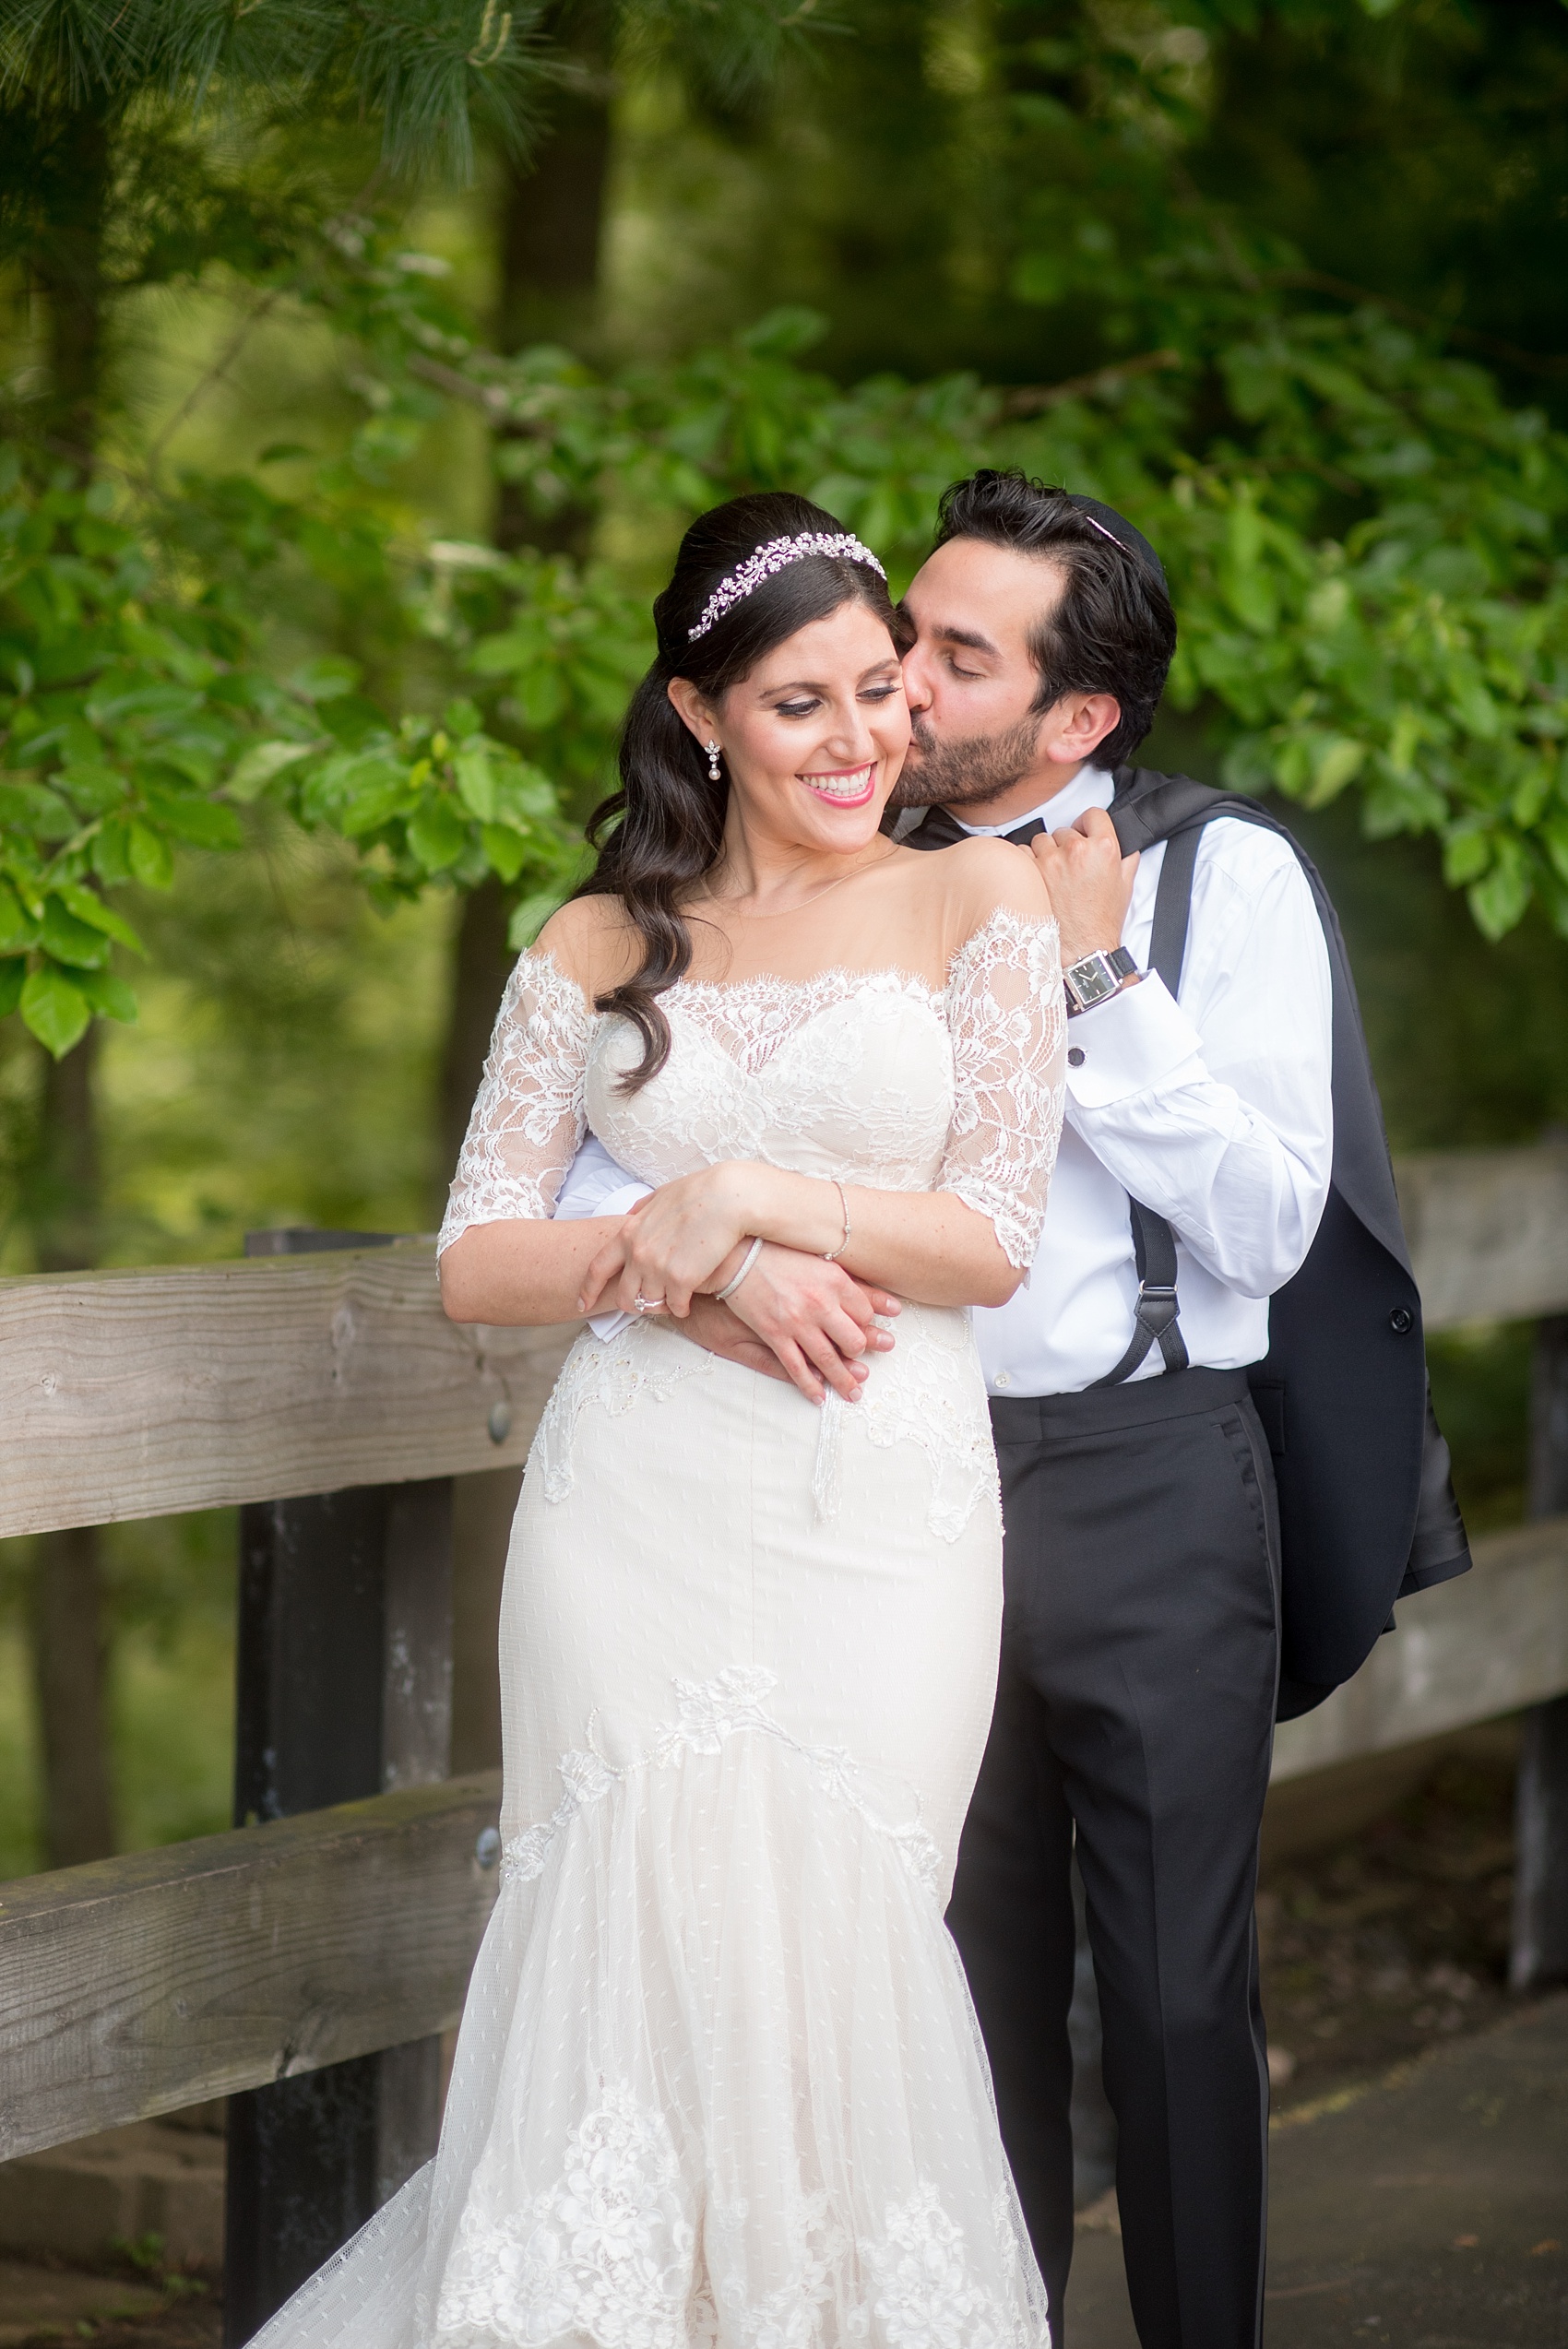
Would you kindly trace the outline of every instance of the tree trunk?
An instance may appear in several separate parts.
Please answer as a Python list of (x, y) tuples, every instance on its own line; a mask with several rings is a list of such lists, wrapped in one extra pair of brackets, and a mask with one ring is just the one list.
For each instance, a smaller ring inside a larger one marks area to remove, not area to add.
[(103, 235), (110, 176), (110, 138), (106, 115), (97, 108), (82, 108), (60, 118), (54, 136), (40, 143), (40, 174), (47, 227), (34, 243), (33, 265), (48, 304), (50, 334), (50, 416), (53, 433), (74, 452), (89, 457), (96, 445), (102, 363), (103, 286)]
[[(506, 164), (498, 227), (503, 270), (496, 326), (499, 348), (511, 352), (532, 341), (548, 340), (579, 348), (593, 336), (610, 148), (610, 10), (603, 0), (585, 0), (581, 6), (558, 5), (548, 13), (542, 30), (562, 44), (574, 62), (576, 77), (555, 101), (550, 125), (525, 162)], [(463, 906), (455, 939), (453, 996), (441, 1067), (440, 1124), (445, 1169), (453, 1167), (479, 1083), (495, 1014), (513, 959), (505, 943), (506, 909), (502, 885), (492, 876), (471, 892)], [(494, 523), (496, 543), (508, 551), (526, 544), (554, 552), (581, 552), (586, 517), (575, 508), (541, 522), (512, 484), (501, 482)]]
[[(33, 1668), (43, 1781), (42, 1842), (47, 1864), (58, 1868), (106, 1856), (114, 1848), (108, 1738), (99, 1529), (89, 1525), (39, 1536), (34, 1553), (31, 1618)], [(25, 1201), (40, 1272), (63, 1273), (89, 1267), (98, 1257), (101, 1201), (94, 1077), (99, 1032), (95, 1025), (63, 1062), (45, 1062), (37, 1143)]]
[(453, 991), (440, 1072), (440, 1138), (444, 1175), (454, 1169), (476, 1094), (498, 1007), (514, 959), (506, 942), (508, 910), (502, 883), (492, 873), (469, 893), (463, 905), (454, 942)]
[[(43, 1777), (42, 1842), (48, 1865), (58, 1867), (107, 1856), (114, 1847), (108, 1737), (99, 1528), (78, 1527), (41, 1536), (35, 1548), (31, 1615), (34, 1679)], [(50, 227), (37, 247), (35, 265), (49, 304), (51, 363), (50, 421), (57, 442), (86, 458), (95, 447), (101, 392), (103, 310), (102, 243), (110, 170), (108, 125), (101, 111), (82, 108), (64, 117), (49, 144), (43, 192)], [(94, 1079), (99, 1047), (96, 1023), (64, 1061), (45, 1061), (35, 1151), (24, 1201), (39, 1271), (65, 1272), (90, 1267), (100, 1255), (101, 1185)]]
[[(510, 353), (536, 342), (557, 343), (582, 351), (595, 335), (605, 196), (611, 152), (611, 11), (605, 0), (560, 0), (546, 14), (541, 31), (562, 46), (572, 64), (573, 77), (556, 96), (549, 126), (526, 160), (507, 162), (499, 219), (501, 281), (496, 328), (499, 349)], [(541, 522), (514, 485), (501, 481), (494, 527), (496, 544), (508, 551), (527, 543), (554, 552), (581, 552), (585, 517), (572, 508)]]

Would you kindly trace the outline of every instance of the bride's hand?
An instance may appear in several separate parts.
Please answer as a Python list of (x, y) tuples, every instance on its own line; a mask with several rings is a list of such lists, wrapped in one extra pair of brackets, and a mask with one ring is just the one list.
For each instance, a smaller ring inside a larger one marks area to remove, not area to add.
[[(891, 1349), (893, 1335), (878, 1327), (874, 1315), (894, 1316), (900, 1311), (897, 1299), (882, 1290), (863, 1286), (836, 1264), (792, 1249), (765, 1243), (741, 1285), (729, 1300), (730, 1310), (767, 1345), (790, 1380), (813, 1403), (820, 1404), (828, 1386), (847, 1401), (855, 1401), (869, 1372), (863, 1356)], [(744, 1260), (743, 1252), (717, 1268), (715, 1279), (731, 1277)]]
[(588, 1264), (578, 1299), (579, 1311), (645, 1311), (657, 1299), (659, 1309), (683, 1320), (695, 1290), (709, 1286), (712, 1275), (746, 1234), (749, 1167), (737, 1164), (713, 1167), (665, 1185), (636, 1203)]

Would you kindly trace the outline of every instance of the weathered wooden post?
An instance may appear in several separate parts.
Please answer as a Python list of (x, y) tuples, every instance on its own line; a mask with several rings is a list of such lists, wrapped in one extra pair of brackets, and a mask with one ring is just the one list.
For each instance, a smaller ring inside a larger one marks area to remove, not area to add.
[[(1526, 1713), (1516, 1800), (1515, 1878), (1510, 1978), (1513, 1988), (1525, 1990), (1568, 1977), (1568, 1696), (1560, 1696)], [(1538, 1323), (1532, 1372), (1528, 1513), (1536, 1519), (1568, 1512), (1568, 1316), (1552, 1315)]]
[[(235, 1824), (246, 1825), (447, 1777), (451, 1738), (452, 1478), (444, 1477), (253, 1504), (242, 1510), (237, 1680)], [(292, 2077), (230, 2099), (225, 2258), (225, 2340), (238, 2349), (310, 2273), (378, 2209), (434, 2150), (439, 2125), (440, 2041), (430, 2039)], [(292, 1230), (248, 1235), (247, 1255), (386, 1245), (391, 1236)]]

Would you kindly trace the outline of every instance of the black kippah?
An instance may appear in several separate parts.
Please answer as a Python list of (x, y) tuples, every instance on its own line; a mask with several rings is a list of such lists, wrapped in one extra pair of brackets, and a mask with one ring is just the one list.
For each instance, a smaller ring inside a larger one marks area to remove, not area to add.
[(1107, 536), (1115, 540), (1128, 553), (1149, 568), (1164, 588), (1169, 592), (1165, 572), (1154, 548), (1143, 534), (1123, 516), (1104, 503), (1085, 494), (1068, 492), (1069, 504)]

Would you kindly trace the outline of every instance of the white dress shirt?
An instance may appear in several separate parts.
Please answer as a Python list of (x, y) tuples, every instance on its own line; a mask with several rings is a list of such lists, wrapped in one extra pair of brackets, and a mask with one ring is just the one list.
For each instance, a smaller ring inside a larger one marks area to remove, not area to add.
[[(1196, 858), (1186, 953), (1176, 1000), (1155, 975), (1068, 1022), (1067, 1114), (1041, 1241), (1028, 1281), (1004, 1307), (976, 1310), (973, 1323), (990, 1391), (1019, 1397), (1083, 1390), (1113, 1367), (1128, 1346), (1138, 1284), (1127, 1207), (1130, 1192), (1168, 1220), (1176, 1235), (1181, 1331), (1193, 1364), (1239, 1369), (1267, 1352), (1269, 1296), (1299, 1270), (1315, 1234), (1329, 1188), (1332, 1153), (1330, 969), (1313, 893), (1289, 844), (1262, 827), (1222, 816), (1204, 828)], [(644, 1192), (590, 1135), (563, 1186), (558, 1215), (620, 1214)], [(1165, 852), (1163, 842), (1142, 854), (1122, 941), (1142, 966), (1149, 949), (1156, 892)], [(1051, 830), (1070, 825), (1087, 807), (1111, 805), (1111, 775), (1087, 766), (1035, 813)], [(1154, 1346), (1134, 1377), (1162, 1375), (1164, 1358)], [(988, 836), (1030, 822), (1024, 813), (1004, 825), (964, 827)], [(607, 1335), (622, 1317), (595, 1322)]]

